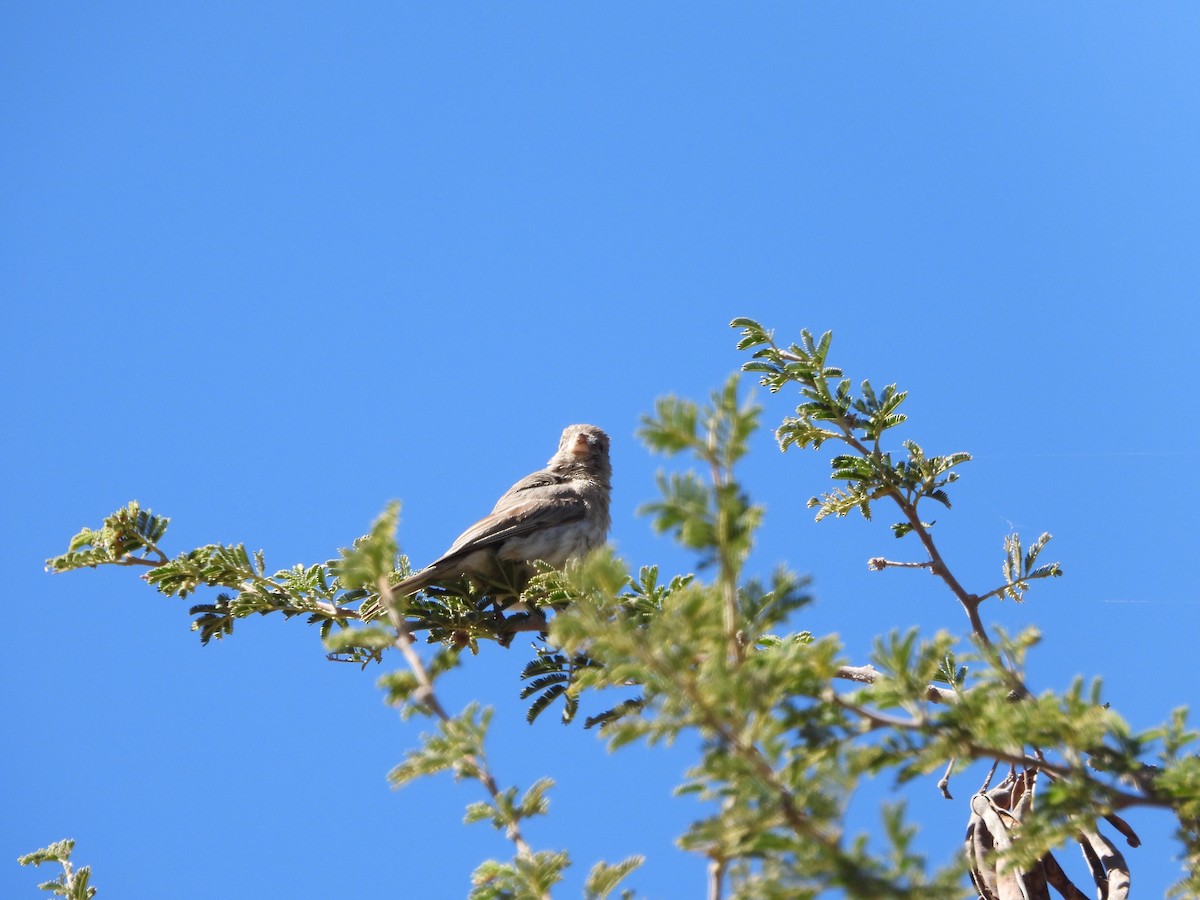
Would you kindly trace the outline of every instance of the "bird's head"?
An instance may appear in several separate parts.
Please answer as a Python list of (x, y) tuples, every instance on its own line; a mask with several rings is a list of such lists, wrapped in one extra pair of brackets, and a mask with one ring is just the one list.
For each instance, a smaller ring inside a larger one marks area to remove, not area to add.
[(609, 437), (602, 429), (591, 425), (579, 424), (569, 426), (563, 431), (555, 457), (550, 460), (551, 464), (581, 465), (586, 468), (607, 474), (609, 470)]

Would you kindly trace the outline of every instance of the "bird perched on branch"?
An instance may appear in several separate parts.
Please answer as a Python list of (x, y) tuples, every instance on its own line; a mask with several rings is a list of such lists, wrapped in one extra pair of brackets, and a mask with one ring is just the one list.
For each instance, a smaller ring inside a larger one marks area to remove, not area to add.
[(562, 433), (557, 450), (545, 468), (518, 481), (499, 499), (491, 513), (467, 529), (441, 557), (422, 570), (393, 586), (396, 595), (410, 595), (433, 584), (464, 576), (495, 577), (499, 562), (530, 563), (538, 559), (558, 568), (604, 543), (610, 526), (609, 504), (611, 485), (608, 436), (596, 426), (581, 424), (568, 426)]

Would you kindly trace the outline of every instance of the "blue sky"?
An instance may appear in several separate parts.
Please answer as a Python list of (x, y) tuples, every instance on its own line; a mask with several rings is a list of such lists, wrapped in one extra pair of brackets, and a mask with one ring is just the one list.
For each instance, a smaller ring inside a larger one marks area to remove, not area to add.
[[(694, 563), (636, 516), (661, 466), (633, 437), (640, 417), (664, 393), (702, 398), (740, 364), (729, 319), (754, 315), (786, 338), (833, 329), (835, 358), (850, 374), (910, 390), (906, 432), (932, 452), (975, 453), (939, 526), (944, 554), (971, 590), (996, 585), (1004, 534), (1050, 531), (1067, 576), (1034, 592), (1025, 606), (989, 604), (985, 620), (1012, 630), (1036, 622), (1046, 636), (1029, 669), (1034, 689), (1064, 688), (1076, 674), (1105, 676), (1105, 698), (1140, 728), (1195, 700), (1197, 424), (1194, 378), (1200, 271), (1200, 7), (1150, 4), (155, 4), (5, 3), (0, 10), (0, 282), (7, 309), (0, 366), (7, 412), (4, 564), (11, 577), (0, 677), (4, 685), (2, 859), (71, 835), (107, 897), (463, 897), (473, 865), (510, 848), (484, 827), (459, 824), (477, 788), (438, 778), (393, 794), (384, 779), (420, 729), (384, 706), (371, 674), (326, 662), (315, 634), (298, 622), (247, 621), (221, 646), (199, 647), (181, 602), (160, 598), (124, 569), (49, 577), (41, 566), (78, 529), (134, 498), (173, 519), (168, 548), (244, 540), (277, 567), (324, 560), (363, 531), (391, 497), (405, 503), (399, 540), (418, 565), (435, 556), (509, 484), (544, 463), (565, 423), (595, 422), (613, 435), (615, 547), (632, 562), (689, 572)], [(535, 847), (569, 849), (576, 863), (560, 895), (574, 897), (591, 862), (644, 851), (649, 862), (629, 883), (650, 898), (700, 896), (704, 865), (671, 845), (698, 809), (672, 794), (689, 747), (608, 755), (590, 732), (524, 723), (517, 674), (528, 654), (491, 647), (446, 683), (449, 707), (477, 697), (498, 707), (490, 750), (502, 783), (556, 778), (551, 817), (529, 828)], [(966, 630), (952, 598), (919, 572), (868, 573), (869, 556), (914, 554), (880, 523), (813, 521), (803, 502), (828, 482), (825, 456), (778, 453), (764, 429), (742, 474), (768, 515), (750, 569), (764, 574), (782, 562), (813, 576), (816, 600), (795, 625), (843, 636), (849, 660), (863, 662), (875, 635), (905, 628)], [(1165, 815), (1132, 814), (1147, 846), (1128, 853), (1138, 894), (1155, 897), (1177, 873)], [(957, 851), (966, 809), (939, 799), (932, 779), (904, 790), (933, 859)], [(31, 896), (38, 873), (3, 864), (0, 895)], [(758, 392), (769, 425), (794, 401)]]

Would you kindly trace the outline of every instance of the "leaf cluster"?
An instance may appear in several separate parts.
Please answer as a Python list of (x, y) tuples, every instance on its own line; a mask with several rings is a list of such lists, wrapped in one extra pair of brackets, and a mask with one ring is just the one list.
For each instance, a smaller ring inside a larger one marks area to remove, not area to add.
[[(244, 544), (207, 544), (170, 557), (159, 547), (170, 520), (143, 508), (135, 501), (105, 518), (100, 529), (83, 528), (69, 543), (67, 553), (47, 560), (47, 570), (58, 573), (103, 565), (147, 567), (143, 579), (165, 596), (186, 598), (203, 588), (222, 588), (212, 599), (192, 605), (188, 611), (202, 644), (232, 635), (237, 619), (278, 614), (284, 618), (303, 617), (308, 624), (318, 626), (320, 637), (332, 643), (338, 659), (366, 664), (381, 659), (378, 635), (355, 628), (355, 636), (334, 635), (356, 622), (368, 624), (382, 616), (378, 586), (379, 576), (394, 584), (412, 573), (407, 558), (398, 553), (394, 535), (399, 513), (398, 504), (392, 503), (368, 533), (340, 551), (337, 558), (324, 562), (268, 571), (263, 550), (250, 552)], [(502, 565), (494, 581), (465, 581), (435, 586), (408, 601), (405, 611), (411, 632), (426, 631), (430, 642), (448, 643), (477, 651), (479, 640), (494, 640), (506, 645), (520, 631), (539, 630), (545, 625), (539, 614), (506, 615), (503, 610), (515, 601), (527, 580), (520, 565)]]
[(735, 577), (751, 547), (752, 535), (762, 520), (762, 507), (753, 505), (733, 475), (735, 465), (749, 450), (749, 436), (756, 430), (761, 408), (739, 400), (737, 378), (731, 377), (703, 408), (693, 402), (672, 397), (658, 399), (654, 415), (643, 417), (639, 435), (651, 449), (672, 456), (688, 451), (704, 468), (708, 479), (692, 471), (657, 476), (662, 499), (641, 507), (640, 514), (649, 516), (657, 532), (671, 534), (684, 546), (700, 552), (700, 566), (719, 564), (721, 571)]
[(1017, 602), (1021, 602), (1032, 580), (1062, 576), (1061, 566), (1056, 562), (1038, 565), (1037, 561), (1041, 552), (1052, 537), (1049, 533), (1042, 533), (1027, 549), (1023, 549), (1019, 534), (1014, 533), (1006, 538), (1004, 544), (1005, 554), (1002, 565), (1002, 572), (1005, 582), (998, 591), (1001, 597), (1008, 597)]
[(17, 860), (20, 865), (37, 867), (44, 863), (59, 863), (63, 871), (52, 880), (38, 884), (39, 889), (70, 900), (89, 900), (96, 894), (96, 888), (90, 884), (91, 869), (87, 866), (76, 867), (69, 861), (75, 845), (75, 840), (66, 839), (51, 844), (32, 853), (21, 856)]
[[(906, 416), (898, 411), (908, 394), (891, 383), (878, 392), (867, 379), (861, 382), (858, 394), (841, 369), (827, 363), (832, 337), (829, 331), (816, 340), (808, 330), (801, 331), (801, 342), (782, 349), (774, 340), (772, 333), (750, 318), (736, 318), (731, 325), (742, 330), (738, 349), (753, 349), (752, 360), (743, 365), (743, 371), (758, 374), (762, 384), (775, 394), (786, 386), (796, 387), (804, 400), (796, 407), (796, 414), (785, 418), (775, 433), (782, 451), (793, 447), (818, 449), (828, 440), (845, 444), (850, 451), (832, 457), (833, 478), (845, 485), (810, 499), (809, 506), (817, 509), (817, 521), (831, 515), (841, 517), (856, 509), (867, 519), (871, 519), (873, 502), (885, 497), (901, 498), (915, 509), (926, 498), (949, 508), (950, 499), (945, 487), (959, 478), (954, 469), (971, 458), (965, 451), (931, 457), (913, 440), (901, 442), (907, 456), (896, 458), (881, 446), (884, 433), (906, 421)], [(901, 537), (922, 523), (918, 518), (893, 525), (896, 536)]]
[(87, 567), (94, 568), (103, 564), (130, 565), (147, 565), (166, 558), (157, 545), (165, 533), (170, 520), (142, 509), (137, 501), (131, 501), (127, 506), (106, 517), (99, 529), (83, 528), (69, 540), (67, 552), (46, 561), (47, 571), (58, 573)]

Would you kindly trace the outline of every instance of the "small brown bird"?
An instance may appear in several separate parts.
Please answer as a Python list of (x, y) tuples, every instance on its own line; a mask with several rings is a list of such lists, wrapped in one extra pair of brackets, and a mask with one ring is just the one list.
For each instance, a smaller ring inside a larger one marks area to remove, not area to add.
[(433, 563), (393, 587), (397, 595), (410, 595), (433, 584), (463, 576), (495, 576), (498, 562), (527, 563), (540, 559), (556, 568), (604, 543), (610, 526), (609, 504), (611, 485), (608, 436), (596, 426), (581, 424), (565, 428), (556, 452), (545, 468), (518, 481), (499, 499), (491, 513), (463, 532), (445, 553)]

